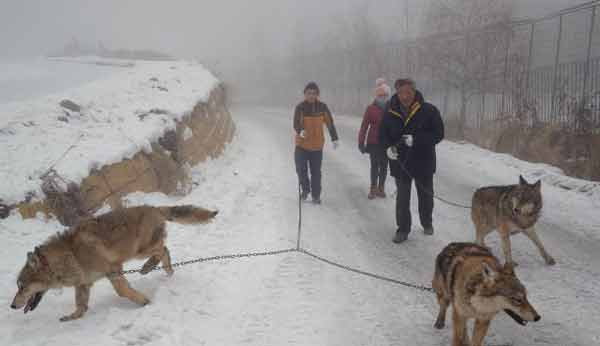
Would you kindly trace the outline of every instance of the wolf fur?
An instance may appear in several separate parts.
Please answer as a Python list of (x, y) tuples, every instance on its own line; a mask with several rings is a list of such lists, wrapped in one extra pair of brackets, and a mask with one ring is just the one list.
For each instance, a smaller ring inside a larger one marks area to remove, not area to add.
[(519, 184), (515, 185), (484, 187), (477, 190), (473, 195), (471, 217), (476, 229), (476, 242), (480, 245), (485, 246), (484, 240), (487, 235), (495, 230), (499, 233), (506, 262), (514, 264), (512, 256), (510, 235), (522, 232), (535, 244), (547, 264), (552, 266), (556, 263), (553, 257), (548, 254), (536, 232), (535, 226), (540, 216), (543, 204), (541, 192), (541, 180), (531, 185), (521, 175)]
[[(481, 346), (492, 320), (502, 309), (519, 324), (524, 325), (529, 321), (540, 321), (540, 316), (528, 301), (526, 290), (516, 276), (512, 265), (508, 264), (501, 266), (499, 262), (487, 248), (474, 243), (451, 243), (437, 257), (435, 264), (435, 272), (432, 285), (436, 293), (440, 309), (434, 327), (441, 330), (445, 327), (446, 312), (448, 308), (452, 304), (453, 316), (453, 346)], [(467, 333), (467, 323), (469, 319), (475, 319), (474, 329), (471, 339)]]
[(133, 259), (147, 259), (141, 270), (141, 274), (146, 274), (162, 262), (163, 268), (170, 277), (173, 273), (169, 251), (165, 244), (166, 235), (165, 222), (170, 221), (186, 224), (206, 223), (216, 216), (218, 212), (187, 205), (186, 206), (162, 207), (142, 206), (113, 211), (95, 218), (85, 220), (66, 231), (50, 238), (43, 244), (27, 254), (27, 260), (18, 277), (17, 284), (18, 290), (11, 305), (13, 309), (24, 309), (25, 313), (35, 309), (47, 290), (65, 287), (75, 287), (76, 311), (59, 319), (65, 321), (81, 318), (88, 309), (90, 289), (97, 280), (105, 277), (109, 279), (117, 294), (141, 305), (149, 304), (149, 300), (141, 293), (131, 287), (125, 277), (120, 273), (123, 269), (123, 263)]

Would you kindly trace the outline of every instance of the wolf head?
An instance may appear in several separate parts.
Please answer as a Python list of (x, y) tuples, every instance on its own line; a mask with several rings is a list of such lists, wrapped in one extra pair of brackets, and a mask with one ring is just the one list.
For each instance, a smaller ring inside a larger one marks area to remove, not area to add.
[(34, 310), (41, 300), (46, 291), (50, 288), (52, 279), (51, 271), (46, 260), (37, 247), (34, 252), (27, 253), (27, 259), (26, 263), (19, 274), (17, 281), (17, 286), (18, 290), (11, 305), (11, 309), (19, 309), (24, 308), (24, 313)]
[(540, 215), (543, 204), (541, 192), (541, 180), (533, 184), (529, 184), (521, 175), (519, 184), (515, 186), (510, 195), (510, 201), (513, 215), (518, 223), (526, 228), (531, 227), (536, 222)]
[(473, 305), (479, 310), (485, 313), (494, 313), (503, 310), (518, 323), (525, 326), (529, 321), (539, 321), (541, 317), (529, 302), (527, 298), (527, 293), (525, 288), (516, 276), (512, 265), (506, 264), (503, 268), (495, 269), (486, 262), (482, 262), (481, 276), (481, 280), (475, 294), (472, 298)]

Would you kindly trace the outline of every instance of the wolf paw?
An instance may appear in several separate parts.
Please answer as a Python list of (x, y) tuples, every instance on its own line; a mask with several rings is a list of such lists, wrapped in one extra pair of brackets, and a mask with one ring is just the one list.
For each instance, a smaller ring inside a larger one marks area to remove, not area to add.
[(78, 307), (76, 311), (73, 313), (69, 315), (64, 316), (59, 319), (61, 322), (65, 322), (75, 320), (80, 318), (86, 313), (87, 309), (87, 307)]
[(434, 325), (434, 328), (439, 329), (439, 330), (444, 329), (445, 325), (445, 322), (442, 320), (437, 320)]
[(78, 319), (82, 317), (82, 314), (72, 313), (74, 314), (64, 316), (59, 319), (60, 322), (66, 322)]
[(156, 265), (154, 264), (145, 264), (142, 268), (141, 267), (140, 274), (145, 275), (149, 273), (156, 268)]
[(172, 277), (174, 274), (174, 270), (171, 268), (165, 268), (165, 271), (168, 277)]
[(554, 266), (556, 263), (556, 262), (553, 257), (550, 257), (546, 258), (546, 264), (550, 266)]
[(508, 265), (508, 264), (514, 268), (518, 267), (519, 265), (519, 263), (514, 261), (509, 262), (505, 263)]

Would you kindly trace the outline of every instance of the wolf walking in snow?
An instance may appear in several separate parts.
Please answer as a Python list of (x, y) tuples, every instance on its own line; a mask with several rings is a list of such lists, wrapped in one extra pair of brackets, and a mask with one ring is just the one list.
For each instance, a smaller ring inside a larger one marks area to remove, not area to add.
[[(526, 325), (528, 321), (538, 321), (542, 319), (528, 301), (526, 290), (516, 276), (512, 265), (508, 263), (502, 266), (487, 248), (473, 243), (451, 243), (436, 257), (435, 272), (432, 285), (436, 293), (440, 309), (435, 325), (436, 329), (443, 329), (445, 325), (446, 313), (448, 307), (452, 304), (453, 314), (453, 346), (481, 346), (493, 318), (503, 310), (519, 324)], [(467, 323), (468, 319), (475, 319), (473, 334), (471, 339), (467, 333)]]
[(531, 185), (520, 175), (520, 182), (516, 185), (484, 187), (477, 190), (473, 195), (471, 216), (476, 230), (476, 240), (478, 244), (484, 246), (484, 237), (495, 229), (500, 235), (506, 262), (514, 265), (512, 257), (510, 236), (522, 232), (535, 244), (548, 265), (554, 265), (555, 261), (547, 252), (536, 232), (535, 226), (540, 216), (543, 204), (541, 192), (541, 180)]
[(35, 309), (47, 290), (65, 287), (75, 287), (76, 311), (59, 319), (65, 321), (81, 318), (88, 308), (90, 290), (95, 281), (105, 277), (109, 279), (117, 294), (141, 305), (149, 304), (149, 300), (141, 293), (131, 287), (125, 277), (120, 273), (123, 269), (123, 264), (132, 259), (147, 259), (140, 273), (146, 274), (161, 263), (169, 276), (173, 274), (169, 251), (165, 245), (166, 234), (165, 221), (171, 221), (184, 224), (206, 223), (216, 216), (218, 212), (187, 205), (188, 206), (162, 207), (142, 206), (113, 211), (95, 218), (85, 220), (68, 230), (50, 238), (42, 245), (27, 254), (27, 260), (18, 277), (17, 284), (18, 290), (11, 305), (13, 309), (24, 309), (25, 313)]

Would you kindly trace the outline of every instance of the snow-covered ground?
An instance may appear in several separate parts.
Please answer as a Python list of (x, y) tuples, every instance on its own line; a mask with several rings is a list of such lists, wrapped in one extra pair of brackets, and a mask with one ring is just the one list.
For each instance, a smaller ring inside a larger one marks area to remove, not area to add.
[[(0, 312), (0, 344), (13, 345), (449, 345), (452, 327), (439, 331), (432, 328), (438, 306), (432, 294), (361, 276), (318, 262), (300, 253), (192, 265), (179, 269), (170, 280), (162, 272), (130, 277), (131, 284), (149, 296), (153, 303), (142, 308), (116, 296), (105, 279), (93, 287), (89, 312), (83, 319), (63, 324), (57, 319), (75, 308), (72, 290), (47, 295), (36, 311), (25, 315), (7, 308), (16, 290), (15, 278), (28, 250), (61, 228), (55, 221), (25, 220), (14, 214), (0, 222), (0, 239), (5, 249), (0, 271), (0, 303), (7, 307)], [(238, 134), (223, 157), (192, 168), (196, 188), (186, 197), (176, 199), (159, 194), (135, 194), (128, 196), (129, 205), (190, 203), (221, 210), (215, 223), (200, 227), (169, 224), (169, 245), (174, 261), (217, 255), (295, 247), (297, 218), (297, 181), (293, 164), (292, 110), (268, 109), (238, 109), (233, 112)], [(394, 230), (394, 199), (367, 201), (368, 159), (356, 149), (357, 118), (337, 117), (342, 146), (334, 152), (328, 143), (325, 153), (323, 206), (303, 205), (303, 247), (328, 258), (383, 275), (425, 285), (431, 280), (435, 255), (449, 242), (475, 239), (468, 211), (437, 203), (434, 215), (437, 235), (426, 238), (417, 225), (406, 244), (396, 245), (391, 242)], [(492, 325), (485, 345), (596, 345), (600, 343), (600, 290), (600, 240), (598, 236), (600, 214), (589, 211), (598, 208), (598, 200), (585, 193), (566, 190), (544, 183), (545, 208), (539, 233), (549, 252), (557, 259), (557, 266), (547, 267), (529, 240), (520, 236), (513, 239), (513, 257), (520, 263), (517, 273), (528, 289), (530, 300), (542, 316), (541, 321), (522, 328), (501, 314)], [(515, 183), (520, 172), (530, 179), (536, 178), (535, 166), (466, 145), (445, 142), (439, 146), (439, 169), (435, 182), (439, 195), (468, 205), (472, 192), (481, 185)], [(498, 238), (493, 235), (489, 243), (500, 255)], [(387, 191), (395, 190), (390, 180)]]
[(26, 100), (74, 88), (86, 83), (103, 78), (113, 73), (122, 71), (114, 66), (92, 64), (82, 65), (56, 59), (48, 59), (41, 57), (40, 58), (30, 59), (19, 61), (0, 61), (0, 104)]
[[(218, 81), (210, 72), (197, 63), (179, 61), (167, 62), (119, 61), (89, 57), (56, 64), (71, 64), (74, 73), (87, 64), (97, 63), (111, 66), (111, 72), (102, 77), (75, 87), (37, 98), (0, 104), (0, 198), (9, 203), (23, 200), (27, 192), (34, 191), (39, 196), (40, 178), (51, 166), (64, 178), (77, 183), (89, 173), (90, 169), (120, 161), (143, 149), (149, 149), (151, 142), (156, 140), (167, 129), (175, 126), (175, 121), (192, 110), (198, 101), (206, 101), (212, 89), (217, 85)], [(80, 113), (63, 108), (58, 104), (65, 99), (71, 100), (82, 107)]]

